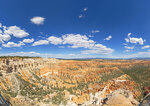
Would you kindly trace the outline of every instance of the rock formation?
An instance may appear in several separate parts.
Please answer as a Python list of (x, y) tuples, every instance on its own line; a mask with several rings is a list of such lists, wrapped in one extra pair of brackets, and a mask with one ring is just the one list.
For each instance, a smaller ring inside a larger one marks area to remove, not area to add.
[[(138, 104), (137, 99), (142, 95), (139, 88), (141, 85), (136, 81), (132, 77), (129, 69), (138, 66), (142, 66), (145, 71), (142, 70), (141, 74), (143, 73), (145, 80), (141, 79), (147, 83), (149, 80), (145, 79), (148, 77), (150, 62), (142, 60), (97, 60), (84, 61), (72, 60), (61, 60), (50, 58), (33, 58), (9, 57), (7, 58), (0, 58), (0, 90), (11, 97), (11, 102), (16, 105), (20, 105), (20, 106), (24, 104), (37, 106), (56, 105), (61, 105), (74, 106), (78, 105), (87, 106), (118, 106), (134, 106)], [(149, 92), (149, 88), (145, 86), (145, 93)], [(138, 73), (141, 71), (133, 70)], [(135, 78), (135, 72), (134, 76)]]

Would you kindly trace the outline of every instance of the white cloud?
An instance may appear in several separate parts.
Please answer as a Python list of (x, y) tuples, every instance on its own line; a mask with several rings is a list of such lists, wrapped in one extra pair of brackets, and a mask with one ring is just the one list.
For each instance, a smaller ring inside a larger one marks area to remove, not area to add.
[(130, 43), (140, 43), (138, 44), (143, 45), (144, 41), (142, 38), (130, 38)]
[(31, 39), (24, 39), (23, 42), (26, 43), (31, 43), (35, 40), (33, 38)]
[(88, 35), (88, 37), (95, 37), (92, 35)]
[(126, 40), (124, 41), (129, 42), (129, 39), (127, 38), (124, 39)]
[(5, 41), (9, 41), (11, 39), (11, 35), (12, 35), (17, 38), (21, 38), (25, 37), (29, 35), (29, 33), (19, 27), (15, 26), (11, 26), (7, 27), (8, 26), (2, 26), (1, 22), (0, 24), (0, 43), (4, 43)]
[(88, 8), (84, 8), (83, 11), (87, 11)]
[(52, 54), (40, 53), (32, 51), (30, 52), (14, 52), (10, 53), (0, 54), (0, 56), (37, 56), (44, 57), (57, 58), (69, 58), (67, 59), (72, 58), (89, 58), (89, 57), (93, 58), (93, 56), (92, 55), (78, 54)]
[[(73, 48), (85, 48), (88, 50), (82, 51), (82, 54), (109, 54), (113, 52), (114, 50), (110, 48), (108, 48), (105, 46), (101, 44), (96, 44), (96, 42), (90, 39), (85, 35), (77, 34), (64, 34), (66, 35), (62, 35), (62, 37), (59, 37), (51, 36), (48, 38), (46, 39), (48, 40), (40, 40), (33, 43), (32, 46), (42, 45), (46, 45), (50, 43), (56, 45), (60, 44), (63, 45), (68, 45), (68, 47)], [(64, 48), (64, 46), (59, 46), (59, 48)]]
[(89, 50), (84, 50), (80, 52), (83, 54), (102, 54), (105, 55), (110, 54), (115, 50), (109, 49), (91, 49)]
[[(80, 19), (80, 18), (84, 18), (85, 16), (85, 14), (81, 14), (77, 17)], [(86, 12), (88, 8), (84, 8), (83, 11), (84, 12)]]
[(21, 47), (22, 45), (26, 45), (22, 42), (17, 43), (19, 44), (13, 42), (9, 42), (6, 44), (2, 44), (3, 47), (11, 48), (12, 47)]
[(0, 29), (2, 27), (2, 23), (0, 23)]
[(101, 54), (105, 55), (110, 54), (113, 52), (114, 52), (114, 50), (110, 48), (108, 48), (105, 46), (101, 44), (98, 44), (94, 45), (95, 46), (91, 49), (87, 50), (84, 50), (80, 53), (85, 54)]
[(132, 50), (127, 50), (129, 49), (125, 50), (125, 52), (130, 52)]
[(89, 40), (89, 39), (86, 35), (74, 34), (67, 34), (62, 36), (63, 40), (63, 44), (70, 44), (71, 46), (69, 47), (73, 48), (77, 48), (81, 47), (86, 48), (90, 48), (94, 46), (95, 42), (93, 40)]
[(113, 37), (111, 35), (106, 38), (103, 40), (109, 40)]
[(146, 52), (140, 52), (133, 54), (132, 53), (133, 57), (150, 57), (150, 51)]
[(123, 43), (123, 45), (129, 45), (127, 43)]
[(98, 30), (92, 30), (91, 33), (97, 33), (101, 31)]
[[(117, 58), (130, 58), (141, 57), (145, 58), (143, 57), (149, 57), (150, 59), (150, 51), (145, 51), (147, 52), (139, 52), (126, 55), (121, 54), (120, 56), (117, 56)], [(129, 51), (130, 51), (130, 50), (129, 49)]]
[(134, 49), (134, 46), (130, 47), (129, 46), (125, 46), (126, 49)]
[(147, 46), (143, 46), (142, 49), (145, 49), (150, 48), (150, 45), (145, 45)]
[(46, 40), (40, 40), (35, 42), (31, 45), (33, 46), (42, 45), (48, 45), (50, 43)]
[(89, 50), (84, 50), (80, 52), (83, 54), (109, 54), (113, 52), (114, 50), (110, 48), (108, 48), (105, 46), (101, 44), (96, 44), (96, 42), (93, 42), (95, 41), (89, 39), (86, 35), (74, 34), (65, 34), (67, 35), (63, 35), (63, 40), (64, 40), (63, 44), (70, 44), (72, 45), (68, 47), (74, 48), (78, 48), (81, 47), (86, 48)]
[(38, 36), (39, 38), (46, 39), (46, 37), (40, 36)]
[(128, 37), (131, 37), (129, 36), (133, 33), (128, 33)]
[(53, 36), (52, 36), (48, 38), (48, 41), (52, 44), (56, 45), (61, 44), (63, 40), (61, 38)]
[(10, 35), (6, 34), (0, 34), (0, 43), (4, 43), (4, 41), (7, 41), (11, 39)]
[(29, 20), (34, 24), (40, 25), (44, 23), (45, 18), (43, 17), (42, 17), (36, 16), (38, 17), (34, 17)]
[(5, 27), (4, 29), (4, 33), (9, 35), (13, 35), (14, 37), (21, 38), (25, 37), (29, 35), (30, 34), (25, 31), (21, 29), (20, 28), (20, 27), (15, 26), (11, 26), (9, 27)]
[(142, 39), (144, 38), (140, 38), (130, 37), (131, 33), (128, 33), (128, 38), (125, 38), (125, 41), (128, 43), (136, 43), (134, 44), (140, 43), (138, 44), (143, 45), (145, 41), (145, 40)]
[(31, 52), (16, 52), (10, 53), (0, 54), (2, 56), (41, 56), (40, 53), (38, 53), (33, 51)]
[(63, 46), (59, 46), (59, 48), (66, 48)]
[(1, 35), (2, 31), (0, 28), (0, 33)]
[(81, 14), (77, 17), (82, 18), (85, 16), (82, 14)]

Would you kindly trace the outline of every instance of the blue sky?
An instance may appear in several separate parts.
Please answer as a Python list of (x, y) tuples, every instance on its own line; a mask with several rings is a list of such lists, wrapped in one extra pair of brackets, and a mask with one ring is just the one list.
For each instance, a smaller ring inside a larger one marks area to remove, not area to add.
[(122, 58), (135, 57), (150, 57), (150, 11), (149, 0), (31, 0), (3, 0), (0, 4), (0, 55), (20, 55), (49, 57), (66, 58), (75, 58), (98, 57)]

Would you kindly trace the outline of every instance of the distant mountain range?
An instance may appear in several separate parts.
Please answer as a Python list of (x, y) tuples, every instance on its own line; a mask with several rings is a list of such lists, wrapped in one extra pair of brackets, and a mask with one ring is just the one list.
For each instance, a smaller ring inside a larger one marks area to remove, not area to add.
[[(57, 58), (55, 59), (66, 60), (85, 60), (98, 59), (112, 60), (118, 60), (122, 59), (126, 60), (130, 60), (134, 59), (139, 60), (150, 60), (150, 57), (140, 57), (126, 58), (104, 58), (97, 57), (93, 58)], [(38, 57), (34, 56), (36, 57), (30, 56), (0, 56), (0, 58), (14, 57), (25, 58), (40, 58), (42, 57)], [(52, 57), (47, 57), (50, 58)]]
[(88, 60), (95, 59), (99, 59), (112, 60), (121, 60), (119, 59), (130, 60), (134, 59), (137, 60), (150, 60), (150, 57), (134, 57), (132, 58), (74, 58), (70, 59), (62, 58), (55, 58), (58, 59), (62, 60), (60, 59), (65, 60)]
[(132, 59), (143, 60), (150, 60), (150, 57), (136, 57), (134, 58), (130, 58), (128, 59)]

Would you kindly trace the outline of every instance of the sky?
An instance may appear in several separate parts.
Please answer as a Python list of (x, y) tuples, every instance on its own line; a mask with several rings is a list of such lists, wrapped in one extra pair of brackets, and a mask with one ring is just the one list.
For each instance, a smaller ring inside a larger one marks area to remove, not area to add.
[(143, 57), (150, 57), (150, 5), (149, 7), (150, 1), (148, 0), (1, 0), (0, 5), (0, 56), (36, 56), (58, 58), (120, 58)]

